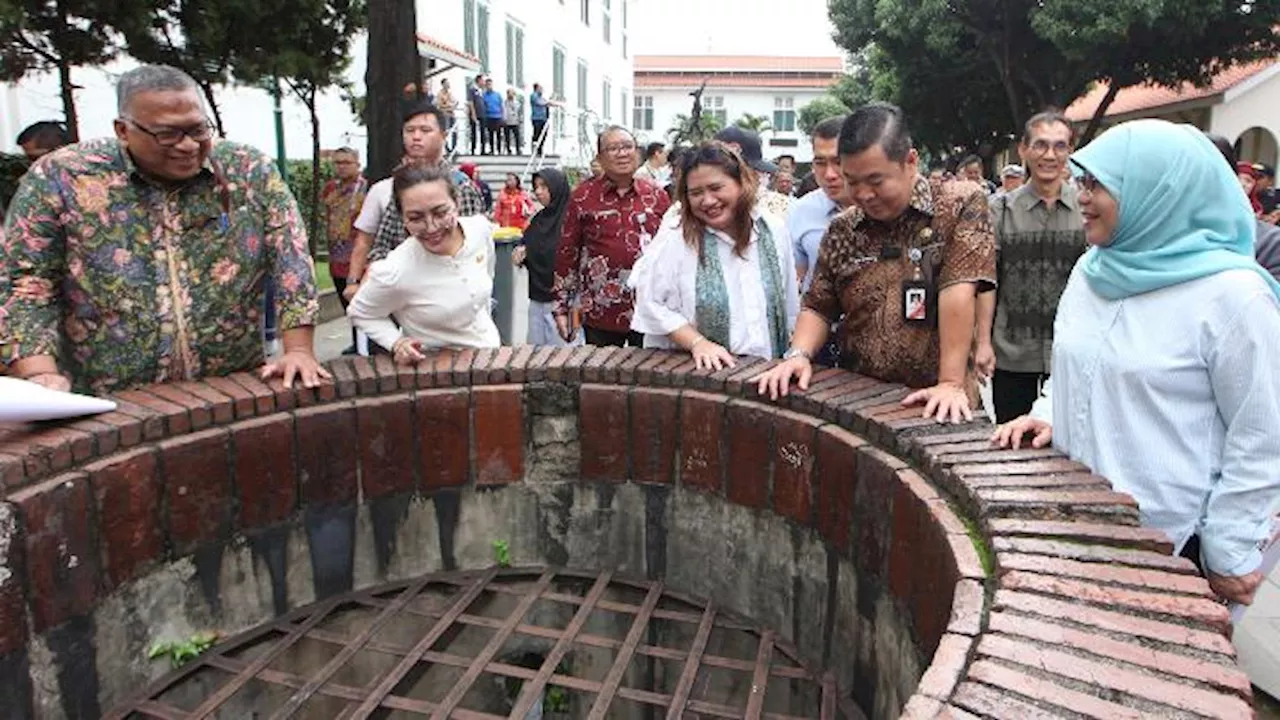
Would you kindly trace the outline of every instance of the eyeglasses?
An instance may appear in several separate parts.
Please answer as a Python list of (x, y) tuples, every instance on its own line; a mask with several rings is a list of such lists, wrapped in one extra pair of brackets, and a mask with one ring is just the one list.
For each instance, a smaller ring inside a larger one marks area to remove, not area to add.
[(606, 154), (615, 155), (623, 155), (636, 152), (637, 146), (632, 143), (616, 143), (604, 146), (603, 150)]
[(1030, 144), (1030, 148), (1035, 154), (1042, 155), (1046, 154), (1051, 150), (1057, 155), (1065, 155), (1070, 152), (1071, 148), (1069, 142), (1061, 141), (1051, 143), (1046, 140), (1041, 139), (1037, 139)]
[(152, 137), (160, 146), (171, 147), (180, 143), (186, 136), (199, 143), (206, 142), (212, 138), (214, 129), (208, 121), (186, 128), (162, 127), (154, 130), (146, 127), (129, 118), (121, 118), (126, 122), (138, 130)]

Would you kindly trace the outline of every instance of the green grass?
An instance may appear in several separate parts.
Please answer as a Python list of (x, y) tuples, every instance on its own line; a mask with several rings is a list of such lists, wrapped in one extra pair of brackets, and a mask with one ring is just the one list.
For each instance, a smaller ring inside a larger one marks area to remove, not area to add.
[(323, 261), (315, 261), (317, 287), (320, 292), (323, 292), (334, 289), (333, 281), (330, 272), (328, 263)]

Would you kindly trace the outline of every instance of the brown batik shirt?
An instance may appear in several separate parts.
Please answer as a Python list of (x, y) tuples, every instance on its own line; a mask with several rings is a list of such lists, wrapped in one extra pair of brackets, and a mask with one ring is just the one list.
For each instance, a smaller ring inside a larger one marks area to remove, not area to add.
[[(979, 284), (981, 289), (995, 286), (995, 241), (991, 228), (986, 193), (976, 184), (964, 181), (939, 181), (917, 176), (908, 208), (898, 219), (884, 223), (867, 217), (855, 205), (832, 221), (822, 241), (812, 283), (802, 304), (834, 323), (841, 317), (842, 366), (887, 382), (899, 382), (919, 389), (937, 384), (940, 351), (937, 325), (907, 325), (903, 318), (903, 281), (913, 279), (915, 267), (910, 258), (912, 248), (922, 250), (921, 269), (924, 279), (934, 284), (934, 295), (949, 286), (967, 282)], [(936, 303), (929, 310), (937, 314)]]

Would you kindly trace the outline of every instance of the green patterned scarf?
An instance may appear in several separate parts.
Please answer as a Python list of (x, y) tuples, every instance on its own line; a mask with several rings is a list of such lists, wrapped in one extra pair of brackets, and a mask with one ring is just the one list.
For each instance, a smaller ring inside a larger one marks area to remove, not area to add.
[[(695, 286), (696, 306), (696, 327), (705, 337), (727, 349), (730, 347), (730, 315), (729, 298), (717, 246), (718, 240), (710, 229), (704, 232)], [(765, 294), (773, 358), (779, 358), (788, 346), (789, 340), (783, 291), (784, 286), (775, 243), (767, 223), (761, 217), (755, 224), (759, 239), (757, 250), (760, 272)]]

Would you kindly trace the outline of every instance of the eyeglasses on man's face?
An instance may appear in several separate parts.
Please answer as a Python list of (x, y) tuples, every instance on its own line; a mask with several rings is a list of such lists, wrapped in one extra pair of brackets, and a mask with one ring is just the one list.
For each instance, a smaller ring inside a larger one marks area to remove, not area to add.
[(603, 150), (606, 154), (626, 156), (626, 154), (633, 153), (637, 150), (637, 145), (633, 143), (613, 143), (604, 146)]
[(1065, 155), (1069, 153), (1071, 149), (1071, 145), (1067, 142), (1063, 141), (1059, 141), (1051, 143), (1044, 139), (1036, 139), (1030, 144), (1030, 148), (1036, 155), (1044, 155), (1051, 151), (1056, 155)]
[(148, 128), (128, 117), (121, 119), (139, 131), (152, 137), (160, 146), (171, 147), (180, 143), (184, 137), (189, 137), (196, 142), (201, 143), (208, 141), (212, 138), (214, 131), (213, 127), (207, 120), (198, 124), (183, 128), (164, 126), (156, 128)]

